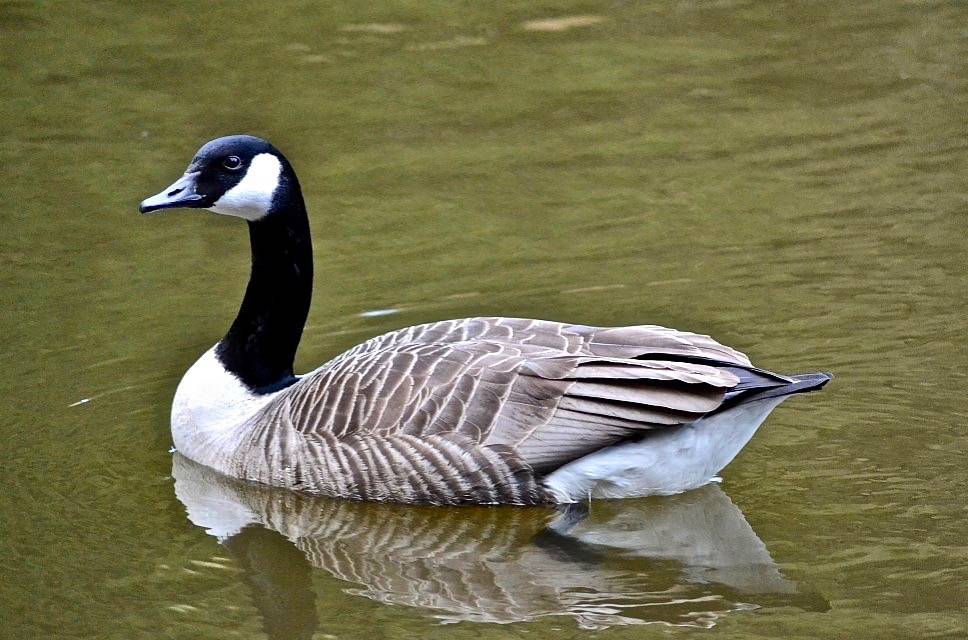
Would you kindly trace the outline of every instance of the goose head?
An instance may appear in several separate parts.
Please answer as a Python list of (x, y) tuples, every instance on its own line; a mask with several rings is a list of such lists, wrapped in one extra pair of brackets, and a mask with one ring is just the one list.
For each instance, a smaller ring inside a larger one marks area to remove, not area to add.
[(142, 201), (139, 208), (141, 213), (145, 214), (173, 208), (197, 208), (256, 222), (283, 208), (287, 200), (299, 188), (294, 171), (283, 155), (269, 143), (257, 137), (245, 135), (232, 135), (210, 141), (199, 149), (180, 178), (161, 192)]

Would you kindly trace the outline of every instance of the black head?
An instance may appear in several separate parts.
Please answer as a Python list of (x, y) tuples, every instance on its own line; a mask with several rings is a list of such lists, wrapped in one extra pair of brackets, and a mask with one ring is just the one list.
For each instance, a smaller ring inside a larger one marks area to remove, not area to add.
[(160, 193), (144, 200), (139, 208), (143, 214), (171, 208), (203, 208), (217, 213), (239, 217), (251, 221), (260, 220), (278, 208), (283, 200), (299, 189), (292, 168), (282, 154), (264, 139), (246, 135), (232, 135), (212, 140), (199, 149), (181, 178)]

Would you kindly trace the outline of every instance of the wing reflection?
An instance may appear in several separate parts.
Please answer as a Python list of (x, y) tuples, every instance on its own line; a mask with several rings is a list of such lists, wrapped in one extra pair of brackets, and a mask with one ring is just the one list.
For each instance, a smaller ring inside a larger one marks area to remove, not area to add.
[(776, 604), (825, 611), (829, 605), (817, 595), (803, 592), (779, 573), (765, 546), (722, 490), (714, 485), (676, 497), (593, 503), (590, 514), (578, 506), (556, 514), (552, 509), (509, 507), (420, 507), (346, 502), (300, 495), (225, 478), (176, 454), (173, 466), (176, 496), (186, 507), (190, 521), (220, 539), (244, 571), (270, 637), (311, 637), (317, 622), (308, 563), (349, 584), (343, 591), (379, 602), (418, 608), (444, 621), (513, 622), (568, 615), (587, 628), (652, 622), (709, 627), (726, 612)]

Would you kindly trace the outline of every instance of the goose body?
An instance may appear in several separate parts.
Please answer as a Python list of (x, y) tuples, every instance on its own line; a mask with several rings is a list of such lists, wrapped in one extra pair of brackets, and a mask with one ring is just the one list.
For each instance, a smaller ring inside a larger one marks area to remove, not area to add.
[(186, 457), (230, 476), (314, 494), (353, 499), (438, 504), (528, 504), (572, 502), (591, 497), (615, 498), (683, 492), (715, 480), (777, 404), (793, 393), (819, 388), (830, 379), (825, 373), (785, 376), (754, 367), (746, 356), (705, 336), (651, 325), (605, 328), (538, 320), (493, 317), (450, 320), (400, 329), (368, 340), (301, 377), (293, 374), (292, 364), (309, 308), (312, 283), (312, 254), (307, 215), (296, 175), (286, 158), (266, 141), (249, 136), (230, 136), (209, 142), (195, 155), (184, 176), (167, 189), (141, 203), (142, 213), (177, 207), (201, 208), (246, 219), (250, 232), (252, 271), (239, 313), (226, 335), (188, 370), (177, 388), (172, 409), (172, 433), (176, 449)]

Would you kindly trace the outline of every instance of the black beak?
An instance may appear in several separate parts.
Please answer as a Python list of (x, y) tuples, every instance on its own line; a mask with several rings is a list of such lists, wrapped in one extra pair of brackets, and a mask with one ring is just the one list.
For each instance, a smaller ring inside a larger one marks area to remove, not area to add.
[(188, 172), (167, 188), (161, 192), (142, 201), (139, 207), (140, 213), (145, 214), (166, 209), (183, 207), (188, 208), (194, 208), (203, 206), (204, 196), (196, 193), (198, 172)]

